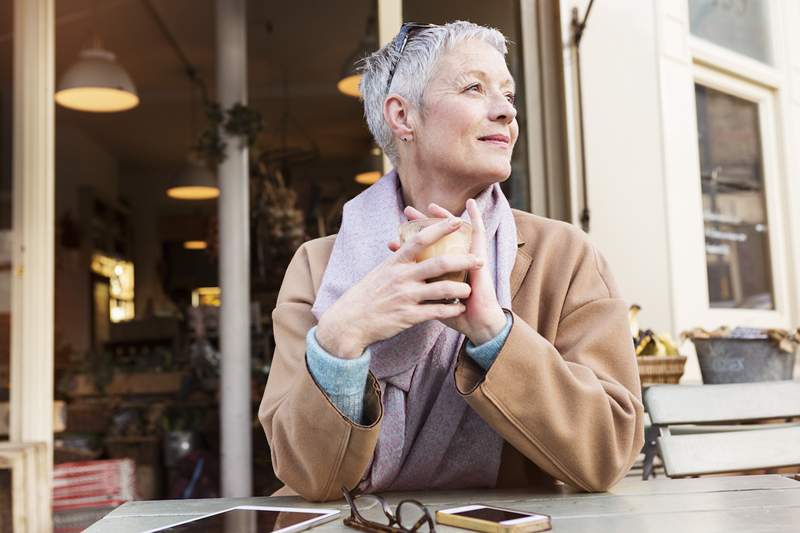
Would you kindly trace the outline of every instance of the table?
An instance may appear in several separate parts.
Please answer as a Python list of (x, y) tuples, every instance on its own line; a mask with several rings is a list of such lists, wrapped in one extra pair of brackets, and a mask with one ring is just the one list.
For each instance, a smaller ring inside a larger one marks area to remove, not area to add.
[[(553, 518), (553, 532), (657, 532), (704, 533), (741, 531), (756, 532), (800, 531), (800, 481), (779, 475), (762, 475), (674, 479), (655, 479), (647, 481), (627, 478), (606, 493), (581, 493), (565, 486), (550, 493), (535, 492), (528, 489), (399, 493), (385, 495), (392, 505), (404, 497), (417, 498), (433, 510), (471, 503), (483, 503), (548, 514)], [(343, 515), (350, 513), (344, 502), (309, 504), (297, 497), (262, 497), (250, 498), (130, 502), (118, 508), (88, 529), (87, 533), (132, 533), (238, 505), (306, 506), (342, 509)], [(344, 526), (341, 518), (311, 530), (327, 533), (343, 531), (350, 533), (357, 531)], [(437, 532), (447, 533), (464, 532), (460, 529), (437, 525)]]

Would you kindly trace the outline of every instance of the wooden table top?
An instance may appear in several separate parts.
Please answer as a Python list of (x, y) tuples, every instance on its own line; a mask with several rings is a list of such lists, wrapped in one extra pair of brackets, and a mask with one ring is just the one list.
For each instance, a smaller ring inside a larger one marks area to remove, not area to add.
[[(548, 493), (525, 490), (477, 490), (403, 493), (392, 493), (384, 495), (391, 504), (408, 497), (418, 499), (433, 510), (472, 503), (492, 504), (519, 510), (549, 514), (552, 518), (554, 532), (649, 532), (705, 533), (738, 531), (759, 532), (800, 532), (800, 481), (777, 475), (674, 479), (653, 479), (646, 481), (626, 478), (606, 493), (581, 493), (567, 487)], [(342, 519), (350, 513), (343, 501), (311, 505), (298, 497), (256, 497), (251, 498), (155, 501), (130, 502), (118, 508), (88, 529), (87, 533), (135, 533), (239, 505), (266, 505), (342, 509), (342, 517), (313, 529), (320, 532), (355, 531), (343, 525)], [(452, 533), (465, 530), (437, 525), (437, 532)]]

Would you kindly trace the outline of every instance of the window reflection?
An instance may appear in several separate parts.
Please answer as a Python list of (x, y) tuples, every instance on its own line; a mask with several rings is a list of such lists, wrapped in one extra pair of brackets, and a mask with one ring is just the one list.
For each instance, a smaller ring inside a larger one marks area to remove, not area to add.
[(765, 63), (771, 64), (773, 60), (770, 42), (769, 5), (768, 0), (690, 0), (689, 4), (691, 33), (698, 37)]
[(711, 308), (774, 309), (774, 296), (771, 272), (768, 218), (766, 208), (758, 104), (697, 84), (695, 88), (699, 145), (709, 299)]

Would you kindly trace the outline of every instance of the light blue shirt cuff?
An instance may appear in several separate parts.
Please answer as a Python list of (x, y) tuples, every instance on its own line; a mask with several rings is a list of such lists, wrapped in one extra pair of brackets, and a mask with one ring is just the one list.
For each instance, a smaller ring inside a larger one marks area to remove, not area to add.
[(307, 334), (307, 345), (306, 356), (309, 369), (316, 382), (334, 405), (341, 413), (355, 423), (361, 424), (362, 420), (364, 398), (371, 355), (368, 347), (360, 357), (353, 359), (346, 359), (337, 357), (327, 352), (318, 342), (315, 334), (317, 329), (315, 325)]
[(466, 344), (466, 352), (468, 356), (484, 370), (488, 370), (498, 355), (506, 340), (512, 326), (513, 320), (511, 315), (504, 310), (507, 320), (505, 326), (496, 337), (480, 345), (476, 346), (467, 339)]

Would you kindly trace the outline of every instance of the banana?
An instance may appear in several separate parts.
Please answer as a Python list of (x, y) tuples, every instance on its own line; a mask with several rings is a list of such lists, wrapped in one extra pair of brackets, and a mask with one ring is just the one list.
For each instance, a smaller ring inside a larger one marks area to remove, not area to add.
[(638, 315), (642, 308), (637, 304), (632, 304), (629, 309), (629, 320), (630, 330), (634, 343), (636, 355), (676, 356), (679, 355), (677, 345), (668, 333), (661, 333), (657, 334), (650, 330), (641, 331), (638, 321)]

